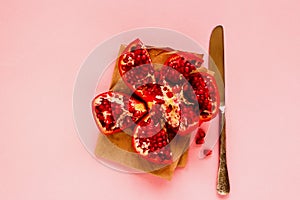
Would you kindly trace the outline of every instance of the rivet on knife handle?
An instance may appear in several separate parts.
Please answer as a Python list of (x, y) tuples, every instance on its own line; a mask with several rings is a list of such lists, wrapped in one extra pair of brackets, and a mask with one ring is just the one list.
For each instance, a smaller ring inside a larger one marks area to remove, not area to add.
[(219, 145), (219, 166), (217, 180), (217, 190), (218, 194), (222, 195), (226, 195), (229, 194), (230, 190), (229, 178), (228, 173), (226, 157), (226, 127), (225, 116), (224, 118), (224, 122), (223, 129), (220, 136)]

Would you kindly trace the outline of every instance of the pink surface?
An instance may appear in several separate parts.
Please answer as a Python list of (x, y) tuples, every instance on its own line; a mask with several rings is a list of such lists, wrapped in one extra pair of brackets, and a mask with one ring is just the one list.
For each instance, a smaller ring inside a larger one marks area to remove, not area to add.
[[(72, 92), (77, 73), (81, 64), (95, 46), (112, 35), (129, 29), (147, 26), (155, 26), (177, 30), (193, 38), (207, 48), (210, 32), (215, 25), (223, 24), (225, 28), (226, 43), (228, 158), (231, 187), (230, 199), (299, 199), (298, 188), (300, 184), (299, 129), (300, 88), (299, 73), (300, 53), (299, 1), (250, 1), (246, 3), (233, 0), (225, 1), (194, 1), (190, 0), (178, 1), (144, 1), (132, 0), (123, 2), (114, 0), (106, 1), (38, 1), (34, 0), (24, 1), (12, 0), (1, 4), (0, 13), (0, 89), (1, 93), (0, 114), (0, 199), (14, 200), (19, 199), (42, 200), (66, 199), (219, 199), (214, 190), (217, 167), (217, 158), (216, 147), (212, 156), (205, 160), (189, 162), (185, 169), (176, 171), (174, 179), (170, 182), (146, 175), (135, 175), (117, 172), (101, 165), (90, 156), (81, 144), (74, 127), (72, 111)], [(195, 155), (189, 157), (194, 160)]]

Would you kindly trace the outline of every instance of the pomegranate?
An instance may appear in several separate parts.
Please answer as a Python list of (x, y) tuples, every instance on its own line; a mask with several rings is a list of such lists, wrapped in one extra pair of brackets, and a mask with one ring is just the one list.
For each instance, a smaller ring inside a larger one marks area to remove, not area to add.
[(184, 95), (192, 101), (194, 101), (195, 94), (198, 102), (200, 115), (200, 121), (208, 121), (213, 118), (217, 115), (220, 101), (219, 99), (219, 95), (214, 77), (207, 73), (203, 72), (198, 72), (190, 74), (189, 78), (189, 82), (191, 85), (193, 89), (191, 90), (187, 90)]
[(154, 70), (151, 60), (150, 56), (146, 48), (143, 44), (139, 39), (136, 39), (128, 45), (118, 59), (119, 72), (127, 86), (135, 92), (137, 88), (138, 87), (148, 83), (155, 83)]
[[(183, 135), (188, 134), (197, 129), (203, 121), (207, 121), (216, 116), (219, 105), (219, 98), (216, 84), (213, 76), (207, 73), (198, 71), (203, 62), (202, 58), (189, 53), (180, 52), (169, 57), (161, 68), (155, 70), (153, 66), (152, 60), (147, 49), (138, 38), (128, 45), (117, 60), (120, 75), (128, 87), (134, 93), (130, 98), (128, 95), (118, 92), (108, 92), (98, 95), (93, 101), (93, 113), (96, 122), (101, 131), (105, 134), (111, 134), (123, 130), (128, 127), (133, 127), (132, 145), (136, 152), (142, 157), (152, 162), (162, 164), (170, 164), (173, 160), (171, 149), (169, 144), (176, 135)], [(198, 142), (204, 142), (205, 135), (202, 134)]]
[[(209, 74), (205, 72), (201, 72), (197, 71), (201, 66), (203, 62), (202, 58), (198, 57), (193, 54), (185, 53), (171, 55), (166, 61), (162, 70), (163, 75), (164, 79), (169, 80), (176, 89), (181, 92), (179, 96), (180, 96), (183, 107), (194, 105), (198, 103), (199, 108), (198, 109), (194, 107), (195, 112), (194, 116), (199, 115), (199, 122), (208, 121), (216, 116), (218, 112), (219, 102), (219, 95), (214, 77)], [(198, 119), (195, 118), (191, 124), (196, 124), (198, 121)], [(180, 72), (179, 76), (176, 72)], [(184, 133), (187, 131), (181, 131)], [(191, 116), (193, 114), (190, 112)]]
[(119, 131), (131, 126), (140, 119), (148, 112), (143, 102), (141, 102), (125, 94), (118, 92), (114, 92), (110, 91), (101, 94), (95, 97), (92, 103), (93, 113), (94, 119), (98, 127), (102, 133), (107, 134), (111, 134)]
[(205, 156), (209, 156), (212, 155), (212, 150), (210, 149), (205, 149), (204, 148), (203, 153)]
[(175, 85), (181, 84), (186, 80), (188, 80), (189, 75), (198, 68), (200, 68), (202, 63), (203, 63), (203, 59), (193, 54), (189, 53), (180, 52), (180, 53), (170, 56), (165, 63), (164, 66), (161, 71), (162, 71), (164, 78), (169, 81)]
[(205, 131), (201, 128), (199, 128), (195, 136), (195, 143), (198, 144), (203, 144), (204, 143), (204, 139), (206, 135)]
[(168, 135), (168, 131), (166, 127), (160, 118), (154, 117), (152, 116), (156, 114), (153, 112), (148, 115), (140, 121), (134, 130), (134, 133), (132, 139), (133, 146), (137, 153), (144, 158), (152, 162), (160, 164), (171, 164), (173, 160), (172, 159), (172, 154), (169, 144), (170, 140)]

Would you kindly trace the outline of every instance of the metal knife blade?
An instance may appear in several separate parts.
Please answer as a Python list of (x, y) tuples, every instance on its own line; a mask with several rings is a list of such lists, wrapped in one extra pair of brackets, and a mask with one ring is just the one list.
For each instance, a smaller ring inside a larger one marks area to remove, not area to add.
[(223, 90), (225, 83), (224, 60), (224, 38), (223, 27), (220, 25), (213, 29), (210, 39), (209, 48), (209, 53), (210, 57), (209, 62), (209, 68), (217, 73), (223, 79), (224, 83), (222, 82), (221, 78), (216, 80), (217, 84), (219, 88), (220, 101), (219, 114), (220, 119), (219, 128), (220, 135), (219, 144), (219, 165), (217, 179), (217, 192), (221, 195), (225, 195), (229, 194), (230, 190), (230, 186), (227, 166), (226, 155), (226, 137), (225, 114), (225, 89)]

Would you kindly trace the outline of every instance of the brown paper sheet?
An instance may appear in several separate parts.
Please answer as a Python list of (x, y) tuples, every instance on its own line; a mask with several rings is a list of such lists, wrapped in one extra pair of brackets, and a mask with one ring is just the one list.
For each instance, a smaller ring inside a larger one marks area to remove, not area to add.
[[(98, 139), (95, 150), (95, 154), (98, 158), (103, 159), (114, 162), (127, 167), (132, 170), (136, 172), (146, 172), (168, 180), (171, 180), (174, 172), (177, 167), (185, 167), (187, 162), (188, 154), (188, 148), (190, 140), (189, 136), (176, 136), (170, 143), (170, 145), (173, 155), (174, 162), (171, 165), (165, 166), (152, 163), (140, 157), (134, 150), (132, 146), (131, 135), (132, 129), (126, 129), (126, 130), (106, 136), (100, 133)], [(150, 47), (148, 48), (151, 59), (154, 65), (155, 70), (158, 70), (169, 56), (177, 52), (169, 48), (158, 48)], [(124, 93), (130, 94), (132, 92), (130, 90), (123, 81), (119, 73), (118, 67), (116, 63), (114, 70), (111, 83), (110, 90), (115, 91), (120, 91)], [(125, 46), (123, 44), (120, 48), (119, 54), (124, 50)], [(201, 57), (204, 55), (197, 55)]]

